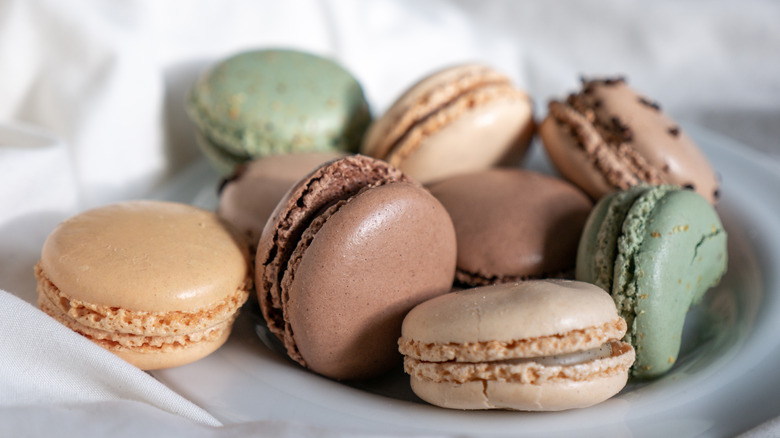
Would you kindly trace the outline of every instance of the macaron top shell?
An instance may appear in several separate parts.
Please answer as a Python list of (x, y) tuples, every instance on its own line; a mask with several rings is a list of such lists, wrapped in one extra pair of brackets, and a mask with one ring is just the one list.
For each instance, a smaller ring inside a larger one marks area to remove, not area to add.
[(374, 376), (401, 362), (396, 343), (404, 315), (415, 305), (449, 290), (454, 272), (455, 238), (447, 213), (432, 196), (415, 184), (396, 182), (378, 186), (361, 192), (317, 219), (304, 234), (291, 258), (281, 286), (284, 316), (289, 323), (285, 338), (289, 347), (294, 347), (307, 367), (319, 373), (335, 378), (357, 378)]
[(47, 237), (42, 250), (41, 266), (49, 280), (64, 294), (70, 298), (97, 305), (117, 307), (133, 311), (161, 312), (176, 311), (194, 311), (207, 307), (244, 287), (251, 273), (246, 245), (230, 228), (213, 213), (183, 204), (157, 201), (128, 201), (88, 210), (63, 222)]
[(555, 275), (574, 269), (577, 246), (582, 228), (593, 204), (584, 193), (565, 181), (535, 172), (518, 169), (491, 169), (484, 171), (455, 176), (429, 185), (429, 190), (445, 207), (452, 217), (458, 240), (458, 268), (459, 280), (475, 285)]
[(508, 341), (564, 334), (574, 331), (602, 326), (619, 319), (614, 303), (608, 294), (601, 289), (588, 283), (562, 280), (537, 280), (525, 282), (502, 284), (458, 291), (435, 298), (417, 306), (407, 315), (402, 328), (402, 337), (426, 343), (466, 343), (496, 341)]
[(220, 62), (202, 76), (190, 92), (187, 110), (208, 140), (233, 154), (246, 157), (286, 152), (322, 150), (341, 150), (356, 151), (363, 134), (370, 121), (370, 113), (361, 87), (354, 77), (342, 67), (329, 59), (293, 50), (258, 50), (240, 53)]
[(288, 190), (299, 180), (325, 162), (341, 158), (343, 154), (332, 152), (314, 152), (295, 154), (280, 154), (257, 159), (240, 166), (234, 174), (224, 182), (219, 191), (219, 202), (217, 213), (246, 236), (250, 245), (256, 245), (265, 224), (278, 203)]
[(572, 95), (564, 102), (550, 102), (550, 115), (541, 126), (540, 132), (552, 160), (564, 176), (571, 179), (596, 199), (611, 191), (642, 183), (656, 184), (674, 184), (692, 188), (713, 204), (719, 195), (716, 176), (704, 154), (683, 130), (661, 110), (659, 105), (630, 88), (622, 78), (584, 81), (582, 92)]

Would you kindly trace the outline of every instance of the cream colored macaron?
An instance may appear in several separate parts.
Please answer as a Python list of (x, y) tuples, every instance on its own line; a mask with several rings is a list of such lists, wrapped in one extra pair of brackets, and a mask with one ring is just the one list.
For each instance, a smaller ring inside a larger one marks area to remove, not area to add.
[(227, 338), (238, 310), (245, 301), (252, 286), (252, 276), (246, 244), (213, 213), (183, 204), (155, 201), (129, 201), (88, 210), (61, 223), (45, 241), (40, 260), (35, 267), (39, 307), (63, 324), (142, 369), (157, 369), (182, 365), (206, 356), (223, 344)]
[(626, 323), (618, 315), (611, 297), (601, 289), (588, 283), (563, 280), (536, 280), (517, 283), (482, 287), (455, 292), (432, 299), (415, 307), (405, 318), (398, 349), (405, 355), (405, 370), (411, 377), (412, 390), (422, 399), (432, 404), (452, 409), (506, 409), (536, 411), (554, 411), (591, 406), (612, 397), (625, 386), (635, 355), (631, 346), (620, 341), (626, 330)]
[(488, 66), (477, 64), (465, 64), (451, 67), (429, 75), (411, 87), (378, 119), (369, 127), (361, 147), (361, 153), (387, 161), (421, 183), (428, 183), (451, 175), (484, 169), (502, 164), (517, 164), (523, 157), (529, 145), (534, 129), (532, 101), (526, 93), (515, 86), (508, 77)]

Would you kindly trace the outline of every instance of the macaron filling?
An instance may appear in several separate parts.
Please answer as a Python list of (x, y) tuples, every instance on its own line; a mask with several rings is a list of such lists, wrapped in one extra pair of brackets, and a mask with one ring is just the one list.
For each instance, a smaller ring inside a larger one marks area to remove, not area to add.
[(539, 357), (515, 358), (497, 361), (477, 362), (461, 362), (457, 361), (437, 362), (426, 362), (410, 356), (405, 357), (404, 367), (406, 372), (414, 378), (437, 382), (463, 383), (477, 381), (501, 381), (536, 385), (557, 381), (588, 381), (597, 378), (626, 374), (634, 361), (634, 350), (628, 343), (612, 340), (596, 348), (582, 351)]

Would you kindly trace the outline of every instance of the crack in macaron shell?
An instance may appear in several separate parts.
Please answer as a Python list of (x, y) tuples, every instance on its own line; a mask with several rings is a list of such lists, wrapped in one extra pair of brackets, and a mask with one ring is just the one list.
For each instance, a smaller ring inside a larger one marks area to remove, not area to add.
[[(667, 371), (676, 361), (680, 348), (683, 325), (690, 306), (698, 302), (708, 289), (717, 284), (727, 268), (726, 235), (716, 211), (703, 197), (692, 191), (668, 185), (664, 186), (638, 186), (626, 192), (614, 194), (602, 199), (595, 207), (585, 227), (578, 252), (577, 279), (596, 283), (610, 292), (621, 315), (629, 326), (624, 340), (635, 346), (637, 359), (631, 372), (632, 376), (643, 378), (659, 376)], [(610, 271), (612, 279), (607, 278)]]

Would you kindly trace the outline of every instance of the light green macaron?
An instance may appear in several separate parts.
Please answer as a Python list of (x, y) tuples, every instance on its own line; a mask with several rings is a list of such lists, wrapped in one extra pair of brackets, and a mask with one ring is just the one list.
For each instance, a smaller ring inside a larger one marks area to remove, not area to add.
[(670, 369), (678, 358), (685, 318), (691, 304), (698, 302), (707, 290), (719, 282), (727, 267), (727, 235), (715, 209), (701, 196), (692, 191), (673, 186), (638, 186), (608, 195), (595, 206), (586, 223), (578, 250), (576, 273), (576, 279), (595, 284), (610, 292), (621, 315), (628, 323), (628, 331), (624, 340), (633, 345), (636, 351), (636, 361), (632, 370), (633, 377), (646, 378), (660, 376)]
[(356, 152), (371, 118), (369, 108), (362, 89), (356, 78), (334, 61), (311, 54), (292, 50), (255, 50), (237, 54), (219, 62), (204, 73), (190, 90), (186, 107), (187, 112), (198, 128), (198, 143), (204, 153), (222, 173), (227, 174), (238, 164), (258, 157), (276, 154), (315, 151), (335, 151)]

